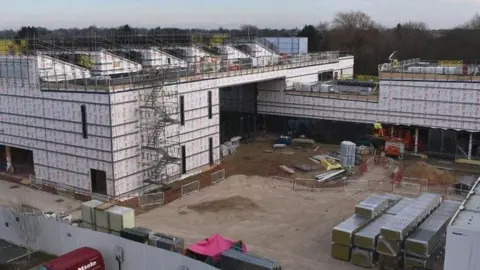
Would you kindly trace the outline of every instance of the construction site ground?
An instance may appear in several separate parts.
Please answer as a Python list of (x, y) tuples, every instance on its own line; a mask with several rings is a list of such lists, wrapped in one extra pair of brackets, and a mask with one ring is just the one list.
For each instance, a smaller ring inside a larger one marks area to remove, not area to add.
[[(331, 229), (354, 212), (354, 205), (372, 193), (383, 193), (392, 192), (391, 171), (378, 166), (361, 176), (356, 169), (347, 181), (337, 181), (322, 188), (313, 190), (299, 185), (295, 191), (288, 179), (308, 178), (326, 171), (322, 166), (309, 160), (312, 156), (339, 150), (339, 145), (312, 145), (300, 148), (272, 149), (273, 140), (265, 139), (254, 142), (240, 145), (235, 154), (224, 157), (221, 165), (225, 170), (227, 176), (225, 180), (150, 211), (139, 211), (136, 221), (137, 226), (148, 227), (155, 231), (167, 233), (185, 238), (187, 245), (217, 233), (234, 240), (244, 240), (249, 251), (278, 261), (287, 269), (300, 270), (304, 269), (308, 270), (335, 269), (340, 270), (359, 269), (351, 264), (333, 259), (330, 255)], [(42, 209), (50, 209), (54, 211), (65, 211), (78, 209), (80, 202), (8, 182), (0, 181), (0, 204), (7, 206), (16, 198), (26, 198), (32, 204)], [(438, 171), (429, 167), (424, 160), (408, 159), (406, 163), (406, 176), (417, 177), (429, 176), (438, 179), (437, 175), (442, 175), (442, 187), (451, 186), (449, 182), (454, 181), (455, 172), (447, 173), (443, 170)], [(306, 173), (300, 172), (290, 175), (277, 168), (281, 165), (291, 166), (296, 163), (301, 163), (313, 166), (314, 171)], [(80, 215), (78, 210), (73, 213), (74, 218)], [(191, 181), (187, 179), (181, 182)]]
[[(305, 269), (311, 270), (330, 269), (345, 270), (358, 268), (346, 263), (332, 259), (330, 255), (331, 231), (333, 227), (352, 214), (354, 205), (374, 191), (359, 189), (347, 191), (341, 186), (315, 191), (293, 191), (290, 183), (280, 180), (274, 180), (270, 177), (238, 175), (234, 175), (221, 182), (146, 213), (137, 216), (135, 224), (184, 238), (188, 244), (198, 241), (213, 234), (218, 233), (230, 239), (244, 241), (249, 251), (278, 261), (287, 269), (298, 270)], [(385, 180), (385, 169), (377, 168), (363, 176), (381, 186)]]

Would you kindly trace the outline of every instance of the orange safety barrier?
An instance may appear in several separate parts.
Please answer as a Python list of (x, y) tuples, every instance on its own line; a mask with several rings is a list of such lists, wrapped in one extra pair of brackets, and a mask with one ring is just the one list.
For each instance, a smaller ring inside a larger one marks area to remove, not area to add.
[(363, 164), (362, 162), (359, 166), (360, 172), (360, 174), (363, 174), (368, 171), (368, 166), (365, 162)]
[(378, 165), (385, 167), (388, 167), (388, 158), (384, 156), (377, 155), (375, 158), (375, 164)]
[(392, 178), (392, 183), (395, 184), (401, 183), (402, 180), (404, 176), (404, 171), (402, 167), (403, 166), (399, 166), (393, 171)]

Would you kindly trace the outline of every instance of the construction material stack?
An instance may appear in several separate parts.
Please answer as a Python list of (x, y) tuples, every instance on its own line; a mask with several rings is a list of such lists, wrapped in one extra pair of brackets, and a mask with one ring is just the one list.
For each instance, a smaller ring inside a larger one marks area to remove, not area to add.
[(392, 198), (392, 206), (389, 208), (381, 215), (365, 227), (356, 233), (354, 237), (354, 247), (352, 250), (352, 256), (351, 260), (352, 264), (367, 268), (374, 267), (378, 259), (378, 254), (376, 250), (377, 238), (379, 236), (381, 228), (388, 223), (400, 212), (414, 200), (410, 198), (404, 198), (394, 195), (390, 195)]
[[(423, 193), (415, 198), (410, 198), (387, 194), (387, 195), (375, 197), (371, 196), (355, 206), (355, 214), (334, 228), (332, 234), (332, 257), (346, 261), (351, 261), (352, 264), (366, 268), (372, 268), (379, 264), (381, 269), (432, 269), (433, 264), (438, 263), (438, 259), (443, 253), (445, 247), (446, 231), (449, 222), (462, 203), (451, 201), (442, 201), (441, 195), (430, 193)], [(389, 200), (386, 204), (380, 197)]]
[(389, 207), (396, 198), (397, 197), (389, 196), (373, 195), (356, 205), (355, 210), (355, 214), (332, 229), (332, 236), (331, 253), (333, 258), (346, 261), (350, 261), (352, 248), (353, 248), (353, 238), (355, 234)]
[(440, 205), (405, 241), (405, 269), (433, 269), (435, 263), (438, 257), (443, 253), (445, 244), (446, 234), (446, 229), (449, 222), (452, 217), (461, 204), (460, 202), (452, 201), (443, 201)]
[(103, 202), (98, 200), (89, 200), (91, 201), (84, 202), (82, 203), (81, 208), (81, 218), (82, 220), (81, 227), (88, 229), (96, 230), (96, 221), (95, 208), (103, 204)]
[(268, 270), (282, 270), (282, 267), (277, 262), (247, 253), (232, 249), (228, 249), (221, 254), (220, 265), (221, 263), (220, 269), (225, 270), (237, 269)]
[(174, 236), (156, 232), (157, 233), (151, 233), (149, 236), (149, 245), (153, 246), (174, 252), (178, 253), (183, 254), (185, 246), (183, 238), (176, 237)]
[(370, 157), (372, 150), (371, 152), (371, 148), (367, 146), (361, 145), (356, 148), (355, 164), (358, 165), (362, 163), (368, 161), (366, 160)]
[(415, 230), (418, 225), (441, 203), (441, 195), (430, 193), (423, 193), (418, 197), (407, 207), (401, 211), (391, 220), (380, 229), (380, 235), (377, 240), (377, 251), (379, 254), (379, 264), (385, 269), (397, 269), (402, 267), (404, 254), (403, 253), (404, 242), (410, 233)]
[(340, 156), (341, 162), (344, 167), (352, 167), (355, 165), (356, 153), (356, 144), (352, 142), (348, 141), (342, 141), (340, 147)]
[(106, 233), (110, 233), (118, 235), (123, 228), (131, 228), (135, 226), (135, 218), (134, 209), (115, 205), (110, 203), (93, 200), (92, 201), (86, 202), (82, 204), (82, 219), (85, 223), (84, 227), (93, 229), (94, 230)]

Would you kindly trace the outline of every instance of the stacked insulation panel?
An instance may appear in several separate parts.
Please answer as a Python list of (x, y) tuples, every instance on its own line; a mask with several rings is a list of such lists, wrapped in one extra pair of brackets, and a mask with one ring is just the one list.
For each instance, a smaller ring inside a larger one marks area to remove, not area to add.
[(400, 212), (414, 200), (410, 198), (404, 198), (398, 197), (398, 201), (385, 211), (384, 214), (375, 219), (375, 220), (356, 233), (354, 237), (354, 247), (352, 250), (351, 260), (352, 264), (367, 268), (372, 268), (376, 264), (378, 257), (376, 250), (377, 237), (379, 236), (381, 228), (392, 220), (396, 214)]
[(220, 269), (224, 270), (239, 269), (264, 270), (282, 270), (281, 265), (274, 261), (247, 253), (231, 249), (229, 249), (221, 254), (220, 264)]
[(352, 253), (353, 243), (353, 238), (356, 233), (382, 213), (390, 206), (398, 201), (400, 197), (393, 195), (381, 196), (383, 195), (373, 195), (356, 205), (355, 210), (355, 214), (332, 229), (332, 236), (331, 253), (333, 258), (346, 261), (350, 261)]
[(400, 267), (403, 262), (403, 253), (404, 241), (413, 230), (415, 230), (418, 225), (429, 216), (432, 211), (441, 203), (441, 195), (430, 193), (423, 193), (405, 208), (397, 214), (386, 224), (381, 227), (380, 234), (377, 239), (377, 251), (379, 254), (379, 261), (385, 269), (395, 269)]
[(445, 242), (446, 229), (449, 222), (461, 203), (454, 201), (444, 201), (405, 241), (405, 269), (416, 269), (420, 268), (431, 269), (437, 258), (442, 253)]

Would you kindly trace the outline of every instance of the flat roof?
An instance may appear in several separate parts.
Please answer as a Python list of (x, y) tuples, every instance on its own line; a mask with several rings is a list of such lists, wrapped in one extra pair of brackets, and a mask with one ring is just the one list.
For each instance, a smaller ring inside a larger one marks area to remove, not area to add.
[(474, 231), (480, 231), (480, 179), (479, 177), (464, 201), (459, 207), (449, 224), (450, 226), (469, 230)]

